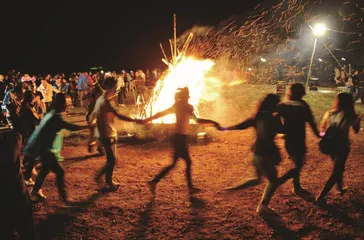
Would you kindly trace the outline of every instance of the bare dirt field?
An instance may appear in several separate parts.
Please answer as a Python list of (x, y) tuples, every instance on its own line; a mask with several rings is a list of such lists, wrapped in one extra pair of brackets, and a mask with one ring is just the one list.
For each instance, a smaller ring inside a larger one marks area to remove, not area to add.
[[(94, 181), (94, 174), (105, 162), (105, 158), (87, 152), (86, 143), (86, 132), (74, 133), (66, 133), (65, 144), (62, 153), (66, 160), (62, 163), (66, 171), (67, 190), (70, 198), (78, 203), (77, 207), (67, 208), (58, 200), (54, 174), (49, 174), (43, 186), (43, 191), (48, 197), (46, 201), (35, 205), (36, 226), (41, 239), (364, 239), (364, 130), (357, 135), (352, 134), (352, 151), (347, 162), (344, 178), (345, 183), (350, 188), (347, 194), (342, 197), (333, 188), (327, 198), (329, 207), (321, 208), (292, 194), (292, 181), (288, 182), (278, 189), (270, 204), (281, 216), (281, 222), (260, 218), (255, 211), (265, 186), (265, 180), (258, 186), (228, 194), (221, 190), (254, 176), (251, 147), (255, 137), (254, 130), (223, 132), (219, 132), (213, 129), (206, 129), (212, 139), (208, 144), (191, 143), (190, 151), (193, 162), (193, 183), (203, 191), (193, 196), (189, 196), (185, 176), (185, 163), (181, 160), (170, 174), (158, 184), (154, 199), (146, 183), (151, 179), (165, 166), (171, 162), (171, 149), (169, 143), (161, 143), (137, 141), (121, 141), (117, 146), (117, 162), (114, 174), (114, 179), (122, 184), (116, 192), (104, 193), (97, 191), (98, 187)], [(273, 91), (273, 87), (241, 85), (225, 93), (219, 101), (202, 106), (200, 113), (202, 117), (209, 117), (225, 125), (235, 124), (249, 116), (259, 99), (267, 93)], [(302, 173), (302, 185), (315, 195), (319, 193), (330, 175), (333, 163), (327, 156), (320, 154), (317, 145), (318, 141), (308, 128), (307, 142), (308, 146), (307, 161)], [(334, 95), (312, 92), (306, 97), (318, 121), (326, 110), (330, 109)], [(282, 150), (283, 161), (278, 167), (280, 175), (293, 166), (284, 150), (284, 140), (276, 139)], [(69, 121), (84, 124), (83, 116), (71, 115)], [(120, 132), (134, 126), (119, 122)], [(124, 107), (119, 110), (128, 113), (130, 108)], [(357, 110), (364, 112), (364, 108), (360, 106)]]

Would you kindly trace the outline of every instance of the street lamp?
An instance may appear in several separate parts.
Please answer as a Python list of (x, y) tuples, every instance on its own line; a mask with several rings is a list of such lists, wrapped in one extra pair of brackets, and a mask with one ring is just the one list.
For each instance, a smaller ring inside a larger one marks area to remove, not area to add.
[(319, 23), (317, 25), (316, 23), (312, 29), (315, 36), (319, 37), (324, 35), (327, 29), (325, 24)]
[(309, 67), (307, 79), (306, 83), (306, 87), (308, 86), (311, 75), (311, 72), (313, 60), (316, 48), (318, 37), (323, 36), (325, 33), (327, 29), (325, 24), (321, 23), (317, 23), (312, 27), (310, 26), (311, 30), (312, 28), (313, 33), (315, 36), (314, 45), (312, 54)]

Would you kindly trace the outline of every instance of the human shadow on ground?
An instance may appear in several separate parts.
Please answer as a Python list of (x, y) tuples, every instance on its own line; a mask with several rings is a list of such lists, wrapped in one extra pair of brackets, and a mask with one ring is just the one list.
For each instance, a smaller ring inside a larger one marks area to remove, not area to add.
[(360, 221), (357, 220), (351, 217), (345, 212), (334, 205), (330, 204), (327, 204), (323, 205), (318, 205), (318, 207), (326, 211), (334, 217), (339, 220), (343, 223), (351, 226), (358, 229), (363, 229), (364, 227), (364, 222)]
[(276, 215), (266, 216), (262, 216), (262, 218), (267, 224), (274, 232), (275, 237), (274, 238), (294, 240), (296, 239), (300, 239), (294, 231), (290, 230), (282, 220), (280, 216), (278, 214)]
[(65, 225), (72, 223), (77, 217), (77, 215), (83, 212), (98, 199), (104, 196), (106, 196), (105, 192), (100, 191), (91, 195), (85, 200), (78, 202), (74, 202), (63, 206), (59, 206), (54, 213), (50, 215), (44, 220), (40, 220), (36, 227), (38, 233), (39, 239), (53, 239), (56, 237), (60, 237), (64, 236), (65, 230)]
[(81, 156), (66, 158), (64, 159), (67, 161), (84, 161), (89, 159), (92, 158), (93, 158), (102, 156), (104, 156), (99, 153), (93, 153), (95, 154)]
[(153, 210), (153, 206), (155, 201), (155, 195), (152, 195), (151, 199), (150, 200), (143, 211), (139, 214), (139, 220), (138, 225), (134, 231), (133, 230), (133, 235), (132, 239), (146, 239), (147, 237), (148, 228), (150, 224), (151, 218), (151, 214)]
[(190, 202), (191, 212), (191, 218), (190, 222), (185, 231), (190, 231), (193, 233), (193, 237), (196, 239), (202, 239), (206, 237), (204, 233), (203, 233), (201, 229), (204, 225), (205, 224), (205, 220), (203, 216), (202, 217), (203, 210), (207, 204), (201, 199), (191, 195), (189, 198)]

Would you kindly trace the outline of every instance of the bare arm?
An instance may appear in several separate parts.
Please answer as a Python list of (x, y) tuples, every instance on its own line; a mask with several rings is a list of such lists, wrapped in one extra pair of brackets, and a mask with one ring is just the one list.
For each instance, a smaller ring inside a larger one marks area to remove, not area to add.
[(137, 119), (133, 119), (118, 113), (117, 111), (110, 102), (109, 100), (109, 105), (108, 103), (111, 112), (119, 119), (123, 121), (131, 122), (135, 122), (139, 121)]
[(255, 120), (253, 118), (249, 118), (240, 123), (239, 124), (228, 127), (222, 128), (224, 130), (243, 130), (249, 127), (251, 127), (255, 126)]
[(327, 112), (326, 112), (321, 121), (320, 126), (320, 132), (326, 132), (326, 131), (328, 127), (328, 122), (329, 114), (331, 113)]
[(52, 91), (56, 93), (60, 93), (60, 91), (52, 86)]
[(155, 115), (150, 117), (143, 120), (144, 125), (145, 124), (159, 118), (170, 114), (173, 113), (173, 106), (169, 108), (156, 114)]
[(321, 137), (315, 121), (314, 118), (314, 117), (310, 108), (308, 107), (310, 106), (307, 106), (308, 112), (307, 111), (308, 116), (307, 121), (309, 124), (315, 135), (319, 138)]
[(74, 124), (64, 121), (63, 122), (63, 126), (62, 128), (72, 131), (77, 131), (85, 129), (87, 129), (90, 127), (87, 125), (82, 126)]
[(218, 123), (214, 121), (209, 119), (205, 119), (199, 118), (196, 116), (195, 112), (192, 112), (192, 118), (199, 124), (204, 125), (202, 126), (207, 126), (216, 127), (217, 129), (221, 129), (221, 127)]

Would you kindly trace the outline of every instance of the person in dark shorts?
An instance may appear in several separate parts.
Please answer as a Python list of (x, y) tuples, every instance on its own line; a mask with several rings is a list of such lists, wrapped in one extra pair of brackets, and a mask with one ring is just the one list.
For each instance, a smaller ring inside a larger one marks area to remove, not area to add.
[(256, 131), (256, 141), (253, 146), (254, 156), (253, 161), (256, 171), (257, 176), (253, 179), (250, 179), (235, 187), (227, 188), (228, 191), (242, 189), (260, 184), (262, 175), (268, 179), (268, 183), (265, 189), (261, 200), (257, 208), (257, 213), (260, 215), (268, 215), (275, 214), (274, 210), (268, 207), (271, 199), (274, 194), (275, 190), (293, 176), (296, 170), (292, 169), (281, 177), (278, 177), (276, 166), (281, 162), (281, 158), (279, 150), (274, 141), (275, 137), (278, 133), (283, 133), (284, 130), (279, 118), (273, 115), (277, 108), (277, 106), (280, 101), (280, 96), (273, 94), (268, 94), (260, 103), (258, 106), (257, 112), (254, 117), (249, 118), (241, 123), (234, 126), (223, 128), (220, 130), (242, 130), (250, 127), (254, 127)]
[(195, 120), (198, 123), (207, 126), (213, 126), (219, 128), (219, 124), (211, 120), (197, 118), (194, 112), (194, 107), (188, 103), (189, 95), (189, 89), (186, 87), (178, 90), (175, 96), (175, 103), (171, 107), (148, 118), (143, 121), (144, 125), (145, 124), (161, 117), (171, 114), (175, 114), (176, 118), (176, 122), (175, 133), (173, 139), (173, 147), (174, 151), (172, 164), (166, 167), (150, 181), (148, 183), (152, 193), (155, 193), (155, 189), (157, 184), (168, 172), (174, 168), (176, 164), (178, 159), (181, 158), (185, 160), (187, 166), (186, 171), (187, 182), (190, 194), (199, 192), (199, 189), (194, 187), (192, 183), (191, 172), (191, 168), (192, 162), (189, 154), (188, 145), (188, 137), (189, 123), (191, 118)]
[(293, 193), (302, 197), (311, 197), (311, 194), (302, 187), (300, 181), (300, 173), (305, 161), (305, 155), (307, 150), (306, 145), (306, 124), (308, 122), (314, 133), (319, 139), (320, 137), (310, 106), (301, 98), (306, 94), (304, 85), (300, 83), (295, 83), (290, 86), (290, 89), (288, 95), (288, 101), (281, 103), (278, 107), (278, 117), (282, 118), (285, 132), (285, 147), (292, 161), (294, 162), (296, 171), (293, 181), (294, 184)]
[(111, 191), (115, 191), (119, 188), (120, 184), (114, 181), (113, 180), (113, 173), (115, 165), (116, 160), (114, 147), (116, 143), (117, 139), (117, 131), (114, 123), (114, 119), (117, 118), (124, 121), (133, 122), (140, 122), (140, 120), (130, 118), (122, 115), (117, 112), (113, 99), (116, 95), (117, 83), (114, 77), (109, 77), (104, 80), (103, 89), (105, 90), (95, 103), (94, 110), (91, 115), (89, 122), (95, 124), (96, 124), (95, 130), (95, 134), (99, 141), (102, 145), (105, 151), (106, 155), (106, 163), (97, 173), (95, 177), (95, 181), (99, 184), (102, 175), (105, 175), (105, 180), (107, 189)]

